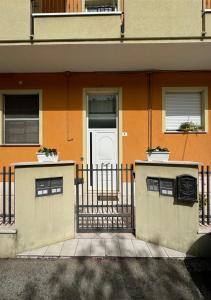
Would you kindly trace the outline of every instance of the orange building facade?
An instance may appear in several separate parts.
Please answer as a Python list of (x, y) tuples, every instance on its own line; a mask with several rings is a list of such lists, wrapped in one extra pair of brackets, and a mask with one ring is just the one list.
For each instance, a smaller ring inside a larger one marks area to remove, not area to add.
[[(0, 157), (1, 165), (8, 165), (15, 162), (36, 160), (36, 152), (41, 146), (56, 148), (60, 153), (60, 160), (73, 160), (79, 163), (87, 163), (87, 144), (86, 140), (87, 132), (85, 119), (87, 115), (85, 102), (86, 92), (95, 91), (102, 93), (114, 91), (120, 94), (117, 100), (122, 102), (118, 107), (118, 163), (132, 163), (136, 160), (146, 159), (146, 151), (148, 146), (157, 147), (155, 146), (167, 147), (170, 151), (170, 160), (186, 160), (202, 162), (206, 164), (211, 164), (211, 136), (210, 132), (211, 106), (210, 92), (211, 88), (211, 72), (201, 72), (149, 72), (77, 73), (70, 73), (24, 74), (0, 74), (0, 89), (3, 94), (7, 94), (11, 91), (17, 93), (37, 91), (41, 94), (42, 102), (40, 109), (40, 132), (41, 136), (39, 145), (9, 145), (1, 144), (0, 149)], [(206, 109), (208, 117), (206, 121), (206, 130), (186, 133), (180, 131), (176, 132), (166, 132), (163, 125), (165, 121), (163, 115), (164, 110), (163, 103), (163, 88), (195, 89), (199, 87), (207, 88), (208, 102)]]

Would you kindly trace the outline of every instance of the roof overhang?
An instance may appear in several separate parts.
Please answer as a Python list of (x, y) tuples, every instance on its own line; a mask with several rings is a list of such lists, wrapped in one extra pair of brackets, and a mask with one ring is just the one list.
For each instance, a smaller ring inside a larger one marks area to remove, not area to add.
[(83, 43), (37, 44), (24, 44), (20, 45), (16, 44), (10, 45), (0, 45), (0, 73), (22, 73), (45, 72), (63, 72), (67, 71), (76, 72), (93, 72), (128, 71), (161, 70), (211, 70), (211, 41), (204, 42), (194, 41), (183, 42), (173, 41), (171, 42), (148, 42), (136, 43), (132, 42), (122, 43), (118, 42), (92, 43)]

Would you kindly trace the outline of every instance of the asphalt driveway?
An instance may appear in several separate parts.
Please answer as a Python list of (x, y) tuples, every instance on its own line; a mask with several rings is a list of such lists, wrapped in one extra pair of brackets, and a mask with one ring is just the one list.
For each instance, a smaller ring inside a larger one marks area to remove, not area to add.
[(133, 258), (87, 258), (79, 258), (59, 259), (4, 259), (0, 260), (0, 299), (5, 300), (9, 299), (22, 300), (34, 299), (38, 300), (45, 299), (57, 300), (74, 299), (80, 300), (81, 299), (99, 300), (104, 299), (120, 300), (129, 299), (156, 299), (160, 300), (167, 299), (175, 300), (186, 299), (188, 300), (211, 299), (211, 260), (207, 259), (193, 259), (189, 258), (184, 260), (175, 259)]

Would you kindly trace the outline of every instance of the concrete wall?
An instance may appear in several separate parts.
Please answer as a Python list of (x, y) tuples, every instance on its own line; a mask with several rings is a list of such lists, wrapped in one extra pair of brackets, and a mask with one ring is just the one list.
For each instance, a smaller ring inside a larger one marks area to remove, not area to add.
[(198, 178), (198, 165), (184, 164), (177, 164), (172, 162), (172, 165), (159, 163), (155, 164), (149, 163), (139, 163), (137, 162), (135, 167), (136, 179), (136, 234), (138, 238), (180, 251), (184, 252), (188, 252), (196, 241), (199, 224), (198, 209), (198, 203), (190, 204), (180, 203), (172, 197), (160, 196), (159, 192), (147, 191), (146, 179), (148, 176), (154, 177), (171, 178), (175, 179), (177, 175), (188, 174)]
[(12, 232), (9, 230), (4, 230), (4, 232), (3, 233), (1, 229), (0, 232), (0, 258), (8, 258), (15, 257), (15, 256), (17, 253), (17, 233), (15, 232), (16, 231)]
[[(16, 227), (18, 235), (18, 252), (39, 247), (74, 237), (74, 165), (62, 165), (42, 166), (42, 164), (35, 164), (35, 166), (29, 167), (25, 166), (15, 167), (16, 189)], [(50, 177), (63, 177), (63, 194), (43, 197), (35, 197), (35, 179), (40, 178), (48, 178)]]
[(202, 1), (200, 0), (138, 0), (125, 0), (125, 37), (167, 37), (190, 36), (200, 36), (202, 27), (201, 22), (201, 17)]
[(211, 13), (206, 13), (205, 18), (205, 22), (206, 26), (205, 31), (206, 29), (206, 35), (211, 36)]
[[(60, 162), (48, 165), (44, 164), (32, 163), (30, 165), (24, 164), (15, 164), (15, 194), (16, 198), (15, 223), (15, 228), (18, 233), (12, 233), (5, 231), (3, 235), (0, 230), (0, 257), (12, 257), (16, 254), (24, 251), (41, 247), (68, 239), (74, 238), (75, 230), (74, 212), (75, 208), (74, 181), (74, 163), (70, 162)], [(42, 197), (35, 197), (35, 179), (42, 178), (50, 178), (53, 177), (63, 177), (63, 194), (54, 195)]]
[(120, 15), (109, 15), (87, 16), (77, 15), (79, 16), (57, 17), (35, 17), (34, 20), (35, 39), (78, 39), (101, 38), (120, 38), (120, 28), (121, 24)]
[[(201, 14), (202, 4), (202, 0), (158, 0), (125, 0), (125, 37), (161, 37), (198, 36), (201, 34), (202, 26)], [(35, 39), (86, 38), (116, 38), (120, 37), (120, 15), (111, 15), (83, 16), (79, 14), (78, 16), (58, 17), (35, 17)], [(29, 39), (30, 33), (30, 0), (16, 0), (14, 6), (14, 1), (6, 0), (0, 0), (0, 40), (23, 39)], [(209, 20), (206, 27), (209, 34)]]
[(29, 39), (30, 33), (30, 1), (28, 0), (17, 0), (13, 1), (9, 0), (1, 0), (0, 3), (0, 40), (11, 40), (13, 39), (18, 40), (25, 39)]

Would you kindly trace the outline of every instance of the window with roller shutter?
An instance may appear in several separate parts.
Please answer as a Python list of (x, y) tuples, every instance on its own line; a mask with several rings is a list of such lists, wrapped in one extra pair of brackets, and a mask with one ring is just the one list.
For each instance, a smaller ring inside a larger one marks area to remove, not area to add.
[(192, 122), (196, 125), (203, 126), (203, 121), (204, 119), (203, 115), (204, 113), (202, 92), (165, 92), (165, 131), (175, 131), (179, 130), (181, 124), (185, 122)]
[(4, 95), (4, 121), (3, 132), (4, 130), (3, 139), (3, 144), (39, 144), (39, 95)]

